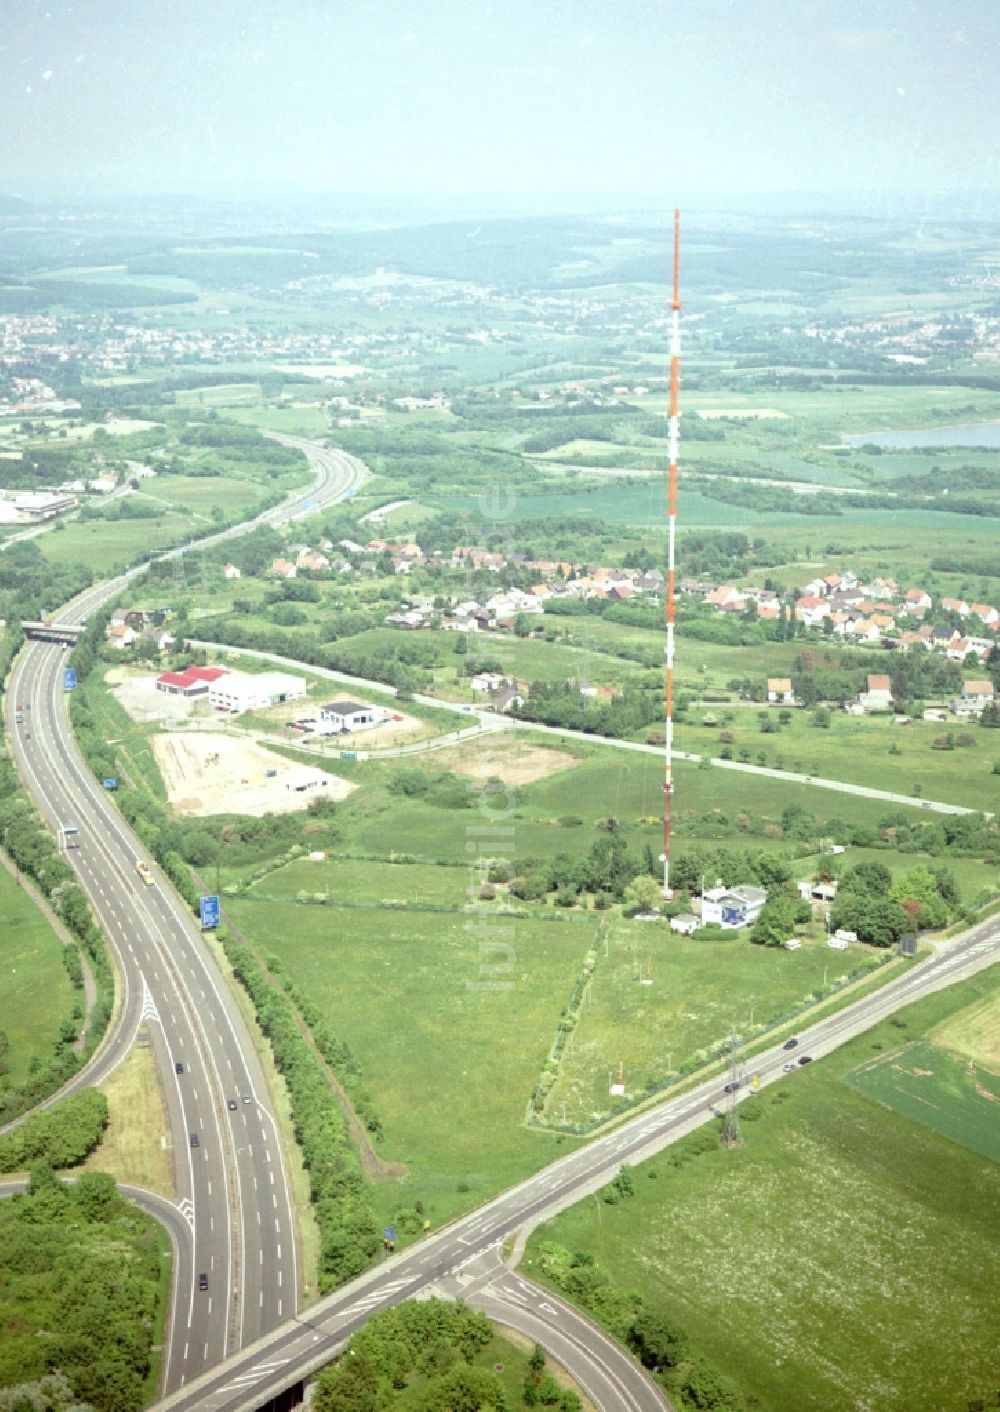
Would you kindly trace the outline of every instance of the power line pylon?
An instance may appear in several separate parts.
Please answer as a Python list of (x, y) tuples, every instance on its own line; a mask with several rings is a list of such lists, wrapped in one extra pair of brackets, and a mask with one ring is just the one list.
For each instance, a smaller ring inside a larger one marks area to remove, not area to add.
[(745, 1063), (742, 1057), (739, 1038), (735, 1032), (731, 1030), (729, 1040), (730, 1051), (726, 1092), (726, 1102), (723, 1120), (722, 1141), (726, 1147), (742, 1146), (742, 1137), (738, 1110), (742, 1090), (747, 1080)]

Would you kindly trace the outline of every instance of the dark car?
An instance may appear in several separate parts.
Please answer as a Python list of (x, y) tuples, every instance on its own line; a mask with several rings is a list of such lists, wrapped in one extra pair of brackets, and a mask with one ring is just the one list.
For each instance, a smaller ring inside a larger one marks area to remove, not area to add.
[(229, 1098), (227, 1101), (227, 1108), (231, 1111), (236, 1111), (238, 1106), (236, 1100), (233, 1098)]
[(798, 1062), (799, 1066), (803, 1066), (808, 1064), (812, 1062), (812, 1057), (808, 1055), (804, 1055), (799, 1058)]
[(736, 1081), (725, 1084), (724, 1091), (727, 1095), (736, 1092), (740, 1087), (740, 1081)]
[(207, 1273), (199, 1273), (199, 1277), (198, 1281), (200, 1290), (205, 1292), (208, 1288), (208, 1278)]
[(790, 1038), (784, 1043), (783, 1048), (785, 1050), (791, 1050), (798, 1046), (799, 1042), (797, 1038)]
[(178, 1060), (179, 1061), (175, 1061), (175, 1072), (178, 1074), (184, 1074), (184, 1066), (183, 1062)]
[(192, 1148), (198, 1148), (200, 1144), (198, 1133), (192, 1132), (190, 1135), (190, 1144)]

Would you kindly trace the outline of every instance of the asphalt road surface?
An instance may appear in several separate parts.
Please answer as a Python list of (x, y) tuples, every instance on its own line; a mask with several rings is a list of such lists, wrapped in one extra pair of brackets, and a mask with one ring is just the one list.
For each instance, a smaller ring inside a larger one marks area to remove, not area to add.
[[(15, 661), (6, 698), (7, 728), (18, 770), (74, 868), (113, 951), (118, 975), (118, 1008), (105, 1043), (90, 1064), (64, 1087), (62, 1094), (102, 1082), (127, 1055), (141, 1026), (148, 1034), (164, 1093), (174, 1154), (176, 1194), (171, 1228), (177, 1244), (177, 1217), (191, 1234), (179, 1248), (164, 1362), (164, 1388), (175, 1389), (289, 1318), (298, 1306), (300, 1280), (293, 1200), (265, 1080), (248, 1028), (191, 915), (86, 766), (69, 727), (62, 676), (66, 652), (57, 645), (31, 641)], [(367, 473), (355, 458), (293, 438), (280, 438), (306, 452), (315, 475), (315, 485), (265, 513), (257, 523), (279, 524), (345, 498)], [(90, 587), (55, 617), (76, 624), (122, 590), (144, 565), (111, 581)], [(200, 547), (248, 532), (253, 521), (198, 542)], [(146, 884), (136, 867), (145, 861), (154, 882)]]
[[(509, 1235), (548, 1218), (604, 1186), (624, 1163), (639, 1163), (722, 1112), (724, 1077), (713, 1077), (680, 1096), (649, 1107), (619, 1127), (561, 1159), (471, 1213), (394, 1256), (325, 1299), (159, 1405), (177, 1412), (228, 1412), (254, 1407), (324, 1365), (354, 1331), (377, 1311), (440, 1286), (442, 1282), (474, 1275)], [(1000, 917), (994, 917), (974, 927), (875, 992), (800, 1032), (797, 1053), (819, 1059), (905, 1005), (995, 963), (1000, 948)], [(605, 1391), (602, 1412), (663, 1406), (648, 1382), (644, 1392), (633, 1379), (645, 1377), (620, 1349), (613, 1373), (621, 1380), (622, 1359), (633, 1368), (627, 1394)], [(788, 1054), (778, 1044), (752, 1057), (761, 1088), (776, 1081), (796, 1082), (797, 1076), (782, 1073)], [(557, 1301), (544, 1300), (533, 1303), (532, 1313), (550, 1332), (540, 1340), (548, 1345), (561, 1328)], [(588, 1376), (585, 1357), (563, 1347), (569, 1370), (582, 1381)], [(504, 1305), (514, 1302), (501, 1290), (491, 1308), (501, 1318)], [(549, 1303), (557, 1312), (548, 1316), (542, 1304)]]

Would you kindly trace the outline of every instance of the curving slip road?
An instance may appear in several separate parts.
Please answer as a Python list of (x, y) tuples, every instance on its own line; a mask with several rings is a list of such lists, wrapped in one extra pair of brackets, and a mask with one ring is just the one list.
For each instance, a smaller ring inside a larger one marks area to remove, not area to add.
[[(177, 1195), (168, 1226), (183, 1221), (191, 1236), (176, 1270), (162, 1381), (167, 1390), (179, 1387), (293, 1315), (298, 1305), (300, 1280), (294, 1204), (264, 1074), (240, 1009), (191, 915), (86, 766), (69, 726), (62, 682), (64, 650), (55, 645), (31, 641), (15, 660), (7, 694), (7, 728), (17, 769), (49, 824), (60, 838), (63, 824), (75, 825), (80, 846), (65, 850), (113, 952), (119, 979), (116, 1015), (98, 1055), (57, 1096), (104, 1080), (130, 1051), (140, 1025), (148, 1032), (167, 1106)], [(253, 521), (199, 541), (197, 548), (246, 533), (257, 523), (279, 524), (344, 499), (364, 478), (367, 469), (355, 458), (293, 438), (279, 438), (308, 454), (316, 484)], [(58, 616), (67, 623), (78, 622), (117, 594), (145, 565), (83, 592)], [(147, 886), (136, 868), (144, 859), (155, 881)]]

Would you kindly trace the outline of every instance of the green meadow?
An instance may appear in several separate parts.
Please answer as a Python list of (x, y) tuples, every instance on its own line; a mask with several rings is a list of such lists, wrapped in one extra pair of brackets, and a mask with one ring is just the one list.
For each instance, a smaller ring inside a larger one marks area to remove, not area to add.
[[(953, 1412), (991, 1404), (996, 1387), (993, 1293), (1000, 1281), (1000, 1248), (994, 1238), (1000, 1167), (977, 1150), (937, 1131), (937, 1119), (886, 1103), (878, 1088), (870, 1095), (865, 1075), (884, 1054), (921, 1041), (933, 1024), (996, 989), (996, 974), (986, 973), (922, 1001), (742, 1106), (742, 1147), (726, 1149), (705, 1129), (634, 1169), (635, 1196), (610, 1206), (591, 1198), (537, 1229), (529, 1245), (524, 1272), (544, 1278), (547, 1242), (555, 1242), (580, 1263), (593, 1259), (618, 1291), (637, 1291), (645, 1304), (685, 1331), (694, 1357), (704, 1357), (739, 1388), (746, 1405), (778, 1412), (827, 1412), (834, 1408), (878, 1408), (880, 1412)], [(942, 1090), (938, 1064), (926, 1082), (928, 1097)]]

